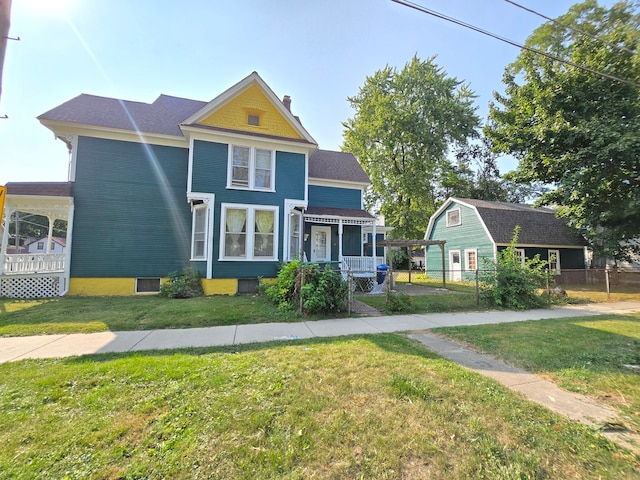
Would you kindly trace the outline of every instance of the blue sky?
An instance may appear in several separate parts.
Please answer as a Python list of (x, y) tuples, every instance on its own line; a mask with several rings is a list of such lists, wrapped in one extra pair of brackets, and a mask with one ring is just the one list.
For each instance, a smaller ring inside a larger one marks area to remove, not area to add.
[[(518, 49), (387, 0), (182, 0), (13, 0), (10, 36), (22, 38), (7, 45), (0, 113), (10, 118), (0, 120), (0, 186), (11, 181), (67, 181), (68, 154), (65, 145), (36, 120), (38, 115), (82, 93), (151, 103), (160, 93), (208, 101), (256, 70), (278, 96), (291, 95), (292, 109), (322, 148), (339, 150), (342, 139), (342, 122), (354, 114), (345, 98), (356, 94), (367, 76), (387, 65), (401, 67), (416, 53), (421, 60), (436, 55), (436, 61), (449, 75), (468, 82), (477, 95), (478, 114), (485, 118), (493, 90), (502, 91), (501, 77), (505, 66), (516, 58)], [(502, 0), (415, 0), (419, 4), (522, 43), (543, 20)], [(561, 0), (520, 0), (522, 4), (555, 18), (576, 2)], [(503, 172), (515, 166), (509, 160), (502, 162)]]

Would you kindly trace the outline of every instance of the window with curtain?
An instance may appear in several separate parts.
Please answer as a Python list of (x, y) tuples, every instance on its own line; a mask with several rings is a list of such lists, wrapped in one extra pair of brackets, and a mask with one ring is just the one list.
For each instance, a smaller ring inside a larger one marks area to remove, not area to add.
[(274, 210), (255, 210), (255, 226), (254, 249), (254, 257), (267, 257), (272, 258), (274, 255)]
[(247, 237), (246, 233), (247, 215), (247, 209), (240, 209), (230, 208), (226, 210), (225, 219), (225, 257), (246, 257), (246, 241)]
[(191, 254), (191, 258), (194, 260), (205, 260), (207, 255), (206, 249), (207, 237), (207, 206), (203, 204), (199, 204), (193, 206), (192, 221), (192, 231)]
[(477, 270), (478, 266), (477, 259), (477, 252), (476, 248), (471, 250), (465, 250), (466, 262), (466, 267), (467, 271), (473, 271)]
[(221, 260), (277, 260), (277, 231), (278, 207), (226, 204), (222, 205), (224, 224), (223, 244), (221, 248)]
[(257, 190), (265, 190), (272, 191), (274, 187), (275, 162), (274, 151), (260, 148), (243, 146), (230, 145), (229, 170), (228, 187), (235, 188), (243, 188)]

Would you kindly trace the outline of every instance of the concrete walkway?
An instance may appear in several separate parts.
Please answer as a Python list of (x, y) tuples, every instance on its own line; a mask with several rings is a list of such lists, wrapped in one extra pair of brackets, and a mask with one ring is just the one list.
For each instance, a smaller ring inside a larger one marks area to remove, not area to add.
[[(0, 338), (0, 363), (39, 358), (59, 358), (82, 355), (116, 352), (136, 352), (140, 351), (233, 345), (285, 340), (291, 340), (359, 334), (370, 334), (390, 332), (419, 332), (408, 335), (440, 355), (481, 374), (490, 377), (530, 399), (572, 419), (591, 425), (601, 426), (616, 422), (616, 411), (581, 395), (565, 391), (533, 374), (510, 366), (494, 358), (476, 352), (452, 341), (423, 331), (438, 327), (505, 323), (510, 322), (607, 314), (622, 314), (640, 311), (640, 302), (613, 302), (524, 311), (492, 311), (348, 318), (292, 323), (271, 323), (201, 328), (92, 333), (87, 334), (49, 335)], [(629, 432), (605, 432), (611, 440), (637, 452), (640, 447), (640, 439)]]

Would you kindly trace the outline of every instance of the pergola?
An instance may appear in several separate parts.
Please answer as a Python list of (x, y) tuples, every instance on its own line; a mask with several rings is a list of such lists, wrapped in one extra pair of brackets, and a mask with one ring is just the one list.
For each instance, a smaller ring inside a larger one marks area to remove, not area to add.
[[(444, 244), (445, 246), (446, 241), (440, 240), (411, 240), (394, 239), (390, 240), (381, 240), (376, 242), (376, 246), (409, 248), (416, 247), (420, 247), (432, 245), (437, 245), (441, 248), (442, 270), (442, 278), (443, 288), (447, 287), (446, 286), (445, 259)], [(411, 283), (411, 268), (409, 268), (409, 283)], [(389, 258), (391, 270), (393, 269), (391, 257)], [(372, 246), (372, 243), (367, 243), (366, 246)]]

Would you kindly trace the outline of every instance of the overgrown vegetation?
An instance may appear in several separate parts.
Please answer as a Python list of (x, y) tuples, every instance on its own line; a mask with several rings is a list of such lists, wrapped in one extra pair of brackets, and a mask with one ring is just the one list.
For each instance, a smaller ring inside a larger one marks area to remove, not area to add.
[(393, 479), (408, 478), (458, 479), (637, 478), (636, 459), (603, 438), (597, 431), (552, 413), (488, 379), (446, 361), (399, 335), (379, 335), (291, 343), (167, 352), (88, 356), (79, 359), (33, 360), (0, 365), (0, 478), (101, 478), (244, 479)]
[(161, 297), (174, 298), (191, 298), (204, 295), (200, 276), (197, 270), (186, 267), (180, 272), (173, 272), (168, 275), (169, 279), (161, 285), (159, 294)]
[(497, 261), (484, 258), (485, 265), (481, 274), (480, 293), (482, 299), (486, 301), (489, 306), (499, 307), (517, 310), (547, 306), (551, 298), (547, 295), (539, 293), (539, 289), (545, 288), (553, 280), (546, 270), (547, 264), (537, 255), (531, 259), (525, 259), (524, 264), (516, 252), (516, 247), (520, 229), (518, 225), (514, 230), (510, 245), (498, 253)]
[(312, 314), (323, 313), (336, 313), (346, 310), (346, 303), (348, 299), (348, 287), (341, 277), (339, 273), (331, 269), (328, 265), (323, 268), (316, 264), (304, 264), (297, 259), (284, 265), (278, 273), (276, 283), (266, 288), (265, 293), (282, 311), (294, 311), (302, 309), (302, 313)]

